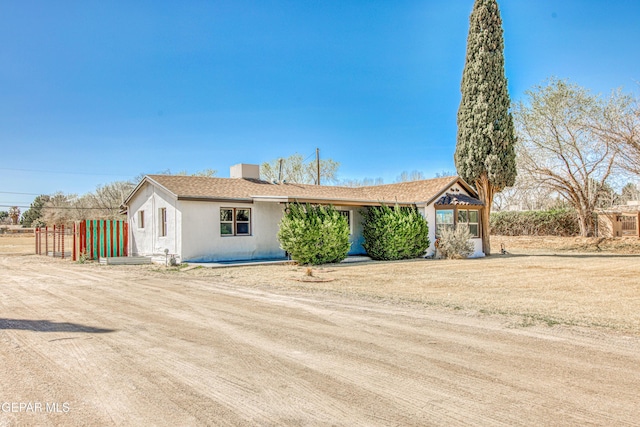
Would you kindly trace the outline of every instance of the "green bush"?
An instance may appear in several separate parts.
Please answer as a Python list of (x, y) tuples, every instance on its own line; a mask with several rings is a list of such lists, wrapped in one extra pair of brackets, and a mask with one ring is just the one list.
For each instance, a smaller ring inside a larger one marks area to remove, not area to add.
[(397, 206), (393, 208), (383, 205), (379, 207), (370, 207), (362, 211), (363, 219), (363, 236), (365, 241), (363, 245), (368, 255), (372, 258), (378, 260), (394, 260), (415, 258), (423, 255), (430, 244), (428, 236), (429, 231), (427, 221), (416, 208), (404, 207)]
[(553, 209), (542, 211), (515, 211), (495, 212), (491, 214), (491, 233), (497, 235), (515, 236), (522, 235), (532, 235), (575, 236), (579, 234), (579, 226), (576, 211), (565, 209)]
[(472, 236), (467, 226), (461, 225), (454, 228), (446, 228), (442, 229), (440, 236), (437, 242), (437, 255), (442, 258), (453, 259), (457, 259), (466, 258), (474, 252), (474, 246), (471, 240)]
[(314, 265), (328, 263), (339, 262), (345, 259), (350, 248), (348, 219), (339, 212), (332, 206), (320, 206), (307, 204), (303, 205), (297, 203), (293, 203), (288, 205), (283, 216), (278, 233), (281, 248), (289, 253), (294, 260), (301, 264), (310, 264)]

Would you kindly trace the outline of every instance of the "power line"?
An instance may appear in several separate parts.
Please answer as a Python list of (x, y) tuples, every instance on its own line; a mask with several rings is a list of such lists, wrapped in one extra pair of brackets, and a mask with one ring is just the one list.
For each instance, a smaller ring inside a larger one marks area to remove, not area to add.
[(305, 158), (302, 162), (303, 163), (307, 161), (309, 159), (316, 155), (316, 154), (315, 150), (314, 152)]
[[(50, 209), (73, 210), (111, 210), (120, 209), (120, 207), (84, 207), (62, 206), (43, 206), (39, 209)], [(30, 206), (11, 204), (4, 204), (0, 202), (0, 206), (8, 206), (22, 208), (30, 209)]]
[(0, 194), (8, 194), (25, 195), (33, 195), (38, 196), (43, 194), (40, 193), (30, 193), (20, 192), (16, 192), (0, 191)]
[(70, 171), (62, 171), (40, 170), (31, 169), (9, 168), (0, 168), (0, 170), (5, 171), (31, 172), (39, 173), (62, 174), (76, 175), (97, 176), (112, 176), (123, 177), (125, 174), (101, 173), (78, 172)]

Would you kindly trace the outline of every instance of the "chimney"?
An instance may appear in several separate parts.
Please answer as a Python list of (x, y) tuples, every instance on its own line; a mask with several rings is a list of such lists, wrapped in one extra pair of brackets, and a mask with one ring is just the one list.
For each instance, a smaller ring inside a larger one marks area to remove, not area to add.
[(230, 178), (234, 178), (255, 179), (260, 180), (260, 169), (259, 165), (248, 164), (244, 164), (240, 163), (242, 164), (237, 164), (230, 167)]

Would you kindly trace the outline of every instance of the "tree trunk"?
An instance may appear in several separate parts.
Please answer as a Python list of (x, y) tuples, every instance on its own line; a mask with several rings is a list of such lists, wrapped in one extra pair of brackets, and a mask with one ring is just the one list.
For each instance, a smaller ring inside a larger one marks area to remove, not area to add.
[(593, 212), (582, 210), (578, 211), (578, 218), (580, 230), (581, 237), (595, 237), (595, 221), (594, 217)]
[(490, 249), (490, 215), (492, 203), (493, 202), (494, 190), (485, 174), (483, 174), (475, 183), (479, 198), (484, 203), (484, 207), (481, 212), (481, 224), (482, 250), (487, 257), (491, 254)]

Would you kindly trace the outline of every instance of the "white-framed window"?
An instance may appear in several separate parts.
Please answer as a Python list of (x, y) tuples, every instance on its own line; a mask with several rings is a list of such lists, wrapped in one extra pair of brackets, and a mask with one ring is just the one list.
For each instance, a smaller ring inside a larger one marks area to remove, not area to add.
[(350, 231), (348, 232), (351, 234), (353, 234), (352, 212), (351, 210), (338, 210), (339, 213), (345, 217), (346, 217)]
[(220, 234), (223, 236), (247, 236), (251, 235), (251, 208), (220, 208)]
[(480, 237), (479, 230), (479, 210), (463, 209), (458, 209), (458, 214), (457, 223), (466, 225), (468, 228), (472, 237)]
[(467, 226), (473, 238), (480, 238), (480, 211), (476, 209), (456, 208), (450, 208), (446, 209), (436, 209), (436, 238), (440, 237), (444, 229), (452, 229), (458, 225), (463, 225)]
[(159, 236), (162, 237), (167, 235), (167, 212), (166, 208), (159, 208), (159, 212), (158, 216), (159, 220)]
[(139, 212), (138, 210), (138, 229), (144, 229), (145, 227), (145, 223), (144, 210), (140, 210)]
[(454, 209), (440, 209), (436, 211), (436, 237), (440, 237), (442, 235), (442, 231), (446, 229), (453, 229), (455, 225), (454, 216)]

